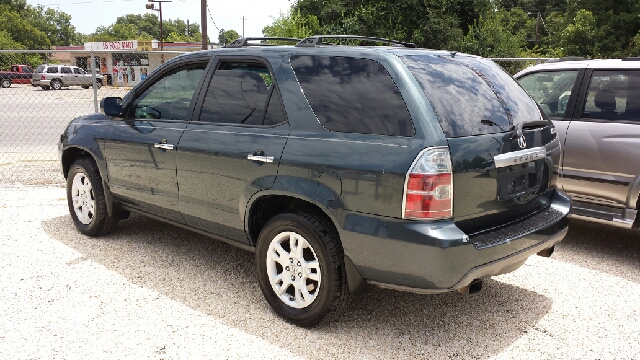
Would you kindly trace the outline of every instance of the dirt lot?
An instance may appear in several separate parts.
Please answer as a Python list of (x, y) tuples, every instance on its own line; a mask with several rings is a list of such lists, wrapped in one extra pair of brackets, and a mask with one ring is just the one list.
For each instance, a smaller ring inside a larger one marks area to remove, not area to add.
[(92, 239), (76, 233), (66, 209), (65, 190), (58, 186), (18, 186), (0, 186), (0, 359), (195, 359), (199, 358), (412, 359), (640, 359), (640, 233), (573, 219), (567, 238), (560, 244), (552, 258), (531, 257), (518, 271), (486, 281), (483, 291), (474, 295), (419, 295), (379, 289), (352, 302), (341, 320), (309, 330), (297, 328), (280, 320), (265, 304), (256, 281), (252, 254), (202, 236), (140, 216), (124, 221), (113, 235)]

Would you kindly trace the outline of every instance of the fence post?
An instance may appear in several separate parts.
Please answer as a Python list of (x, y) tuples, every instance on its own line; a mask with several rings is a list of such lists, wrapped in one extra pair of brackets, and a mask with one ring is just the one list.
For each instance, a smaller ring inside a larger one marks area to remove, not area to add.
[(97, 114), (99, 111), (97, 96), (96, 75), (96, 71), (95, 56), (93, 50), (91, 52), (91, 64), (92, 80), (94, 100), (94, 110)]

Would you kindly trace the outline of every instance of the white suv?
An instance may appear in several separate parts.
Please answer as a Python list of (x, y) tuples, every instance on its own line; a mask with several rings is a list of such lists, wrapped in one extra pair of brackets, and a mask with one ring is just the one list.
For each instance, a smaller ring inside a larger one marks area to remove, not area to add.
[[(91, 74), (76, 66), (58, 65), (40, 65), (34, 71), (32, 79), (32, 84), (35, 86), (40, 86), (43, 90), (47, 90), (51, 89), (56, 90), (60, 90), (62, 87), (77, 86), (87, 89), (92, 86), (93, 82)], [(96, 75), (96, 87), (99, 88), (102, 86), (103, 75)]]
[(573, 199), (573, 214), (635, 228), (640, 224), (636, 215), (639, 207), (640, 179), (640, 58), (569, 61), (555, 61), (530, 67), (516, 74), (515, 78), (530, 94), (553, 121), (563, 146), (564, 144), (559, 184)]

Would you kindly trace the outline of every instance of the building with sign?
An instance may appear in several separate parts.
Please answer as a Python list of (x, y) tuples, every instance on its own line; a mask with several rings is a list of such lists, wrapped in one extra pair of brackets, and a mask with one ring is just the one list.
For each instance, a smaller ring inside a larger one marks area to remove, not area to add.
[[(196, 51), (201, 50), (201, 43), (181, 43), (163, 42), (164, 51), (160, 52), (158, 40), (127, 40), (123, 41), (101, 42), (88, 42), (81, 46), (66, 46), (54, 47), (54, 49), (63, 51), (53, 53), (51, 57), (62, 64), (75, 65), (90, 72), (91, 54), (93, 52), (98, 72), (107, 78), (105, 85), (122, 86), (134, 86), (143, 78), (166, 61), (177, 56), (182, 52)], [(64, 50), (75, 50), (70, 53)]]

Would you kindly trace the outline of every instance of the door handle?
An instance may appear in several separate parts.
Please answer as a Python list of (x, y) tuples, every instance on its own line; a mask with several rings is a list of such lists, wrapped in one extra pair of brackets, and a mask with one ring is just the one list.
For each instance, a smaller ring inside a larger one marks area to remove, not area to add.
[(160, 143), (155, 143), (153, 147), (167, 150), (173, 150), (174, 146), (173, 144)]
[(248, 160), (254, 161), (258, 161), (268, 163), (272, 163), (274, 159), (274, 157), (261, 155), (263, 156), (249, 154), (247, 157)]

